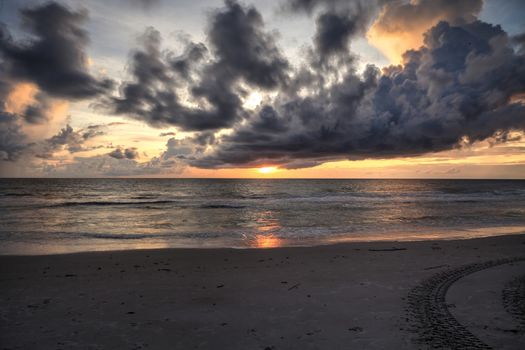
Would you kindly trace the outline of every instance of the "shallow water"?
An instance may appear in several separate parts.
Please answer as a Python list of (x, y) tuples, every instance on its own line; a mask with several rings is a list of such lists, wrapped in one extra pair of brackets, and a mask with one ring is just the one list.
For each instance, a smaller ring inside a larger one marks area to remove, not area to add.
[(342, 241), (411, 240), (466, 238), (525, 232), (525, 181), (490, 180), (230, 180), (208, 179), (0, 179), (0, 254), (45, 254), (63, 252), (170, 247), (269, 247), (323, 244)]

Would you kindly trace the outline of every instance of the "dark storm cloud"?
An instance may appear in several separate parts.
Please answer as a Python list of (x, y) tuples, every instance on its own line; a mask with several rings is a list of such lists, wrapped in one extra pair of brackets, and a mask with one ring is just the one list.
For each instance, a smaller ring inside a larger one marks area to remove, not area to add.
[(218, 60), (215, 69), (228, 70), (236, 77), (242, 77), (249, 83), (262, 88), (274, 88), (286, 82), (287, 76), (288, 63), (275, 44), (275, 39), (271, 34), (264, 32), (264, 24), (261, 14), (253, 7), (245, 8), (234, 1), (225, 1), (226, 8), (218, 11), (211, 17), (211, 23), (208, 36)]
[[(184, 130), (197, 131), (226, 128), (231, 126), (246, 115), (240, 98), (246, 94), (240, 83), (267, 90), (277, 88), (286, 84), (288, 77), (288, 63), (275, 44), (273, 36), (264, 31), (264, 24), (260, 14), (254, 7), (244, 7), (233, 1), (226, 1), (224, 7), (210, 15), (208, 34), (209, 50), (204, 44), (189, 42), (182, 55), (178, 56), (167, 50), (162, 50), (160, 34), (155, 29), (150, 29), (146, 32), (141, 49), (135, 52), (132, 57), (130, 72), (135, 81), (123, 83), (119, 97), (112, 97), (103, 103), (117, 114), (126, 115), (145, 121), (155, 127), (170, 125), (177, 126)], [(181, 90), (185, 90), (189, 96), (189, 100), (199, 107), (191, 107), (181, 103), (179, 96)], [(211, 52), (211, 57), (207, 57), (207, 52)]]
[(525, 54), (525, 33), (523, 33), (518, 35), (517, 35), (512, 38), (512, 42), (516, 45), (517, 49), (520, 54)]
[(88, 16), (83, 12), (72, 12), (68, 8), (53, 2), (39, 7), (29, 8), (21, 10), (21, 15), (26, 27), (34, 38), (21, 42), (15, 42), (6, 30), (0, 28), (0, 54), (7, 73), (11, 79), (35, 82), (41, 90), (55, 97), (68, 98), (72, 99), (91, 97), (106, 91), (112, 86), (111, 81), (107, 80), (100, 81), (91, 76), (87, 69), (87, 59), (85, 48), (89, 40), (87, 33), (81, 26)]
[[(183, 163), (205, 168), (242, 167), (273, 164), (292, 169), (310, 167), (331, 160), (410, 156), (451, 149), (461, 144), (487, 139), (505, 143), (514, 137), (512, 130), (525, 130), (525, 105), (516, 100), (516, 95), (525, 93), (525, 62), (522, 35), (511, 38), (500, 28), (474, 19), (481, 7), (481, 0), (450, 1), (444, 0), (396, 1), (290, 0), (284, 5), (290, 11), (299, 11), (312, 17), (316, 30), (303, 62), (291, 65), (278, 48), (276, 36), (265, 29), (262, 15), (253, 7), (230, 1), (209, 15), (206, 44), (187, 40), (179, 52), (163, 48), (161, 34), (153, 28), (146, 30), (137, 49), (131, 53), (128, 67), (130, 79), (122, 83), (117, 94), (109, 93), (111, 82), (94, 79), (87, 70), (85, 53), (88, 37), (81, 27), (86, 15), (53, 3), (21, 12), (34, 37), (23, 43), (14, 41), (5, 30), (0, 30), (0, 102), (4, 102), (15, 83), (28, 80), (37, 84), (40, 90), (35, 103), (27, 107), (23, 115), (0, 114), (0, 160), (14, 160), (27, 152), (42, 158), (51, 158), (57, 152), (66, 150), (72, 153), (93, 149), (87, 141), (104, 134), (103, 126), (96, 125), (76, 130), (68, 125), (56, 135), (42, 142), (27, 144), (19, 122), (34, 124), (46, 122), (49, 97), (76, 99), (101, 95), (101, 105), (112, 113), (137, 119), (155, 127), (171, 126), (183, 131), (196, 131), (193, 136), (182, 139), (168, 138), (165, 152), (145, 163), (139, 163), (137, 149), (111, 146), (111, 153), (85, 159), (86, 163), (117, 170), (109, 173), (158, 173), (159, 169), (176, 169)], [(445, 18), (425, 34), (424, 47), (404, 53), (404, 66), (391, 66), (381, 70), (371, 65), (358, 75), (350, 45), (354, 38), (364, 35), (372, 22), (383, 30), (392, 32), (425, 28), (441, 18)], [(252, 91), (271, 92), (254, 111), (243, 108), (243, 101)], [(170, 131), (159, 136), (175, 136)]]
[[(3, 109), (3, 106), (9, 93), (12, 88), (11, 84), (6, 78), (8, 73), (7, 71), (7, 67), (2, 62), (2, 60), (0, 60), (0, 108)], [(1, 33), (1, 28), (0, 30), (0, 35)]]
[(217, 139), (216, 138), (213, 132), (201, 132), (196, 135), (193, 139), (193, 143), (200, 146), (204, 147), (215, 144)]
[(208, 52), (207, 48), (203, 43), (198, 43), (188, 42), (186, 46), (185, 50), (183, 54), (177, 57), (173, 58), (169, 58), (169, 63), (174, 71), (181, 78), (186, 81), (192, 81), (192, 74), (198, 65), (204, 61)]
[(345, 55), (349, 53), (349, 44), (350, 40), (358, 36), (364, 35), (372, 19), (379, 8), (377, 3), (373, 1), (364, 2), (362, 1), (351, 2), (347, 8), (338, 10), (329, 10), (318, 15), (316, 21), (316, 33), (314, 39), (316, 54), (319, 58), (321, 62), (323, 62), (335, 55)]
[(20, 114), (24, 121), (30, 124), (43, 124), (49, 121), (49, 111), (51, 107), (51, 101), (47, 94), (37, 93), (35, 97), (35, 101), (26, 107), (24, 112)]
[(381, 73), (371, 65), (361, 77), (349, 71), (342, 80), (314, 94), (281, 100), (279, 104), (264, 106), (248, 124), (238, 127), (232, 135), (223, 136), (213, 154), (194, 160), (193, 165), (204, 167), (249, 166), (271, 163), (290, 168), (311, 166), (330, 160), (342, 159), (381, 158), (415, 155), (454, 148), (466, 136), (470, 142), (486, 139), (504, 130), (525, 130), (525, 105), (511, 102), (512, 95), (525, 92), (525, 57), (512, 49), (509, 38), (501, 28), (478, 21), (454, 26), (442, 21), (425, 34), (425, 47), (405, 53), (405, 67), (391, 66)]
[(429, 25), (434, 24), (441, 19), (454, 24), (463, 21), (469, 22), (475, 20), (482, 7), (483, 0), (467, 0), (463, 1), (441, 0), (400, 1), (388, 0), (357, 0), (353, 1), (339, 0), (290, 0), (282, 2), (284, 10), (290, 13), (305, 13), (311, 16), (316, 16), (317, 28), (315, 42), (320, 61), (324, 62), (332, 54), (340, 54), (345, 52), (349, 40), (357, 35), (364, 35), (374, 20), (378, 19), (374, 25), (374, 29), (383, 32), (393, 32), (406, 33), (418, 28), (426, 29)]
[[(200, 82), (198, 86), (184, 86), (185, 79), (178, 79), (168, 59), (171, 55), (166, 56), (161, 49), (161, 38), (159, 32), (151, 28), (144, 34), (143, 49), (134, 53), (131, 60), (131, 68), (130, 72), (135, 81), (124, 83), (121, 87), (119, 97), (110, 97), (102, 104), (116, 114), (128, 116), (146, 122), (152, 126), (159, 127), (170, 125), (178, 126), (184, 130), (195, 130), (216, 129), (229, 126), (239, 117), (240, 105), (240, 99), (231, 91), (232, 87), (219, 77), (212, 74), (205, 75), (206, 82)], [(210, 108), (189, 107), (181, 103), (176, 88), (185, 89), (193, 101), (199, 105), (208, 104)], [(176, 73), (181, 72), (177, 68)]]
[[(253, 166), (271, 162), (289, 168), (309, 167), (330, 160), (406, 156), (450, 149), (466, 138), (471, 142), (488, 138), (499, 132), (524, 128), (523, 105), (509, 103), (513, 95), (524, 91), (523, 56), (509, 45), (510, 40), (500, 27), (472, 20), (479, 9), (479, 1), (469, 0), (462, 4), (440, 0), (439, 12), (453, 23), (441, 22), (426, 34), (424, 48), (405, 53), (405, 67), (391, 66), (382, 72), (370, 65), (362, 75), (357, 76), (349, 46), (351, 39), (364, 33), (381, 8), (381, 26), (393, 26), (403, 16), (414, 17), (418, 9), (426, 16), (438, 11), (433, 2), (404, 3), (381, 1), (290, 1), (287, 8), (303, 11), (315, 17), (316, 32), (306, 65), (294, 72), (278, 50), (273, 37), (263, 31), (263, 20), (255, 8), (247, 8), (228, 0), (225, 7), (211, 15), (208, 34), (209, 50), (202, 45), (192, 44), (175, 61), (172, 54), (163, 56), (160, 46), (160, 37), (150, 39), (145, 47), (142, 64), (134, 66), (137, 83), (124, 85), (124, 98), (114, 101), (126, 106), (126, 112), (153, 125), (175, 125), (184, 130), (200, 131), (195, 137), (182, 140), (170, 139), (164, 157), (182, 159), (197, 167)], [(237, 85), (239, 81), (260, 89), (277, 89), (279, 93), (275, 99), (264, 103), (256, 112), (244, 110), (241, 106), (242, 89)], [(203, 101), (212, 109), (184, 107), (173, 89), (188, 84), (190, 99), (196, 104)], [(201, 62), (188, 70), (185, 60), (192, 48), (198, 48), (196, 61)], [(232, 127), (234, 132), (218, 138), (210, 130)], [(300, 95), (296, 92), (304, 88), (306, 92)]]
[(117, 159), (135, 159), (139, 158), (139, 155), (136, 148), (125, 148), (125, 149), (118, 147), (113, 151), (108, 154), (109, 156), (114, 158)]
[(355, 31), (356, 25), (354, 21), (347, 16), (333, 13), (324, 13), (317, 18), (317, 30), (315, 40), (317, 51), (321, 57), (325, 57), (334, 53), (338, 53), (341, 51), (346, 50), (348, 40)]
[(166, 151), (162, 154), (162, 158), (166, 160), (171, 158), (178, 159), (183, 159), (192, 158), (194, 154), (198, 152), (195, 148), (195, 145), (190, 138), (181, 139), (179, 140), (174, 138), (170, 138), (167, 142), (166, 147)]
[[(40, 142), (29, 142), (22, 129), (22, 124), (46, 124), (51, 117), (53, 98), (75, 99), (88, 98), (107, 92), (111, 85), (109, 80), (100, 81), (91, 76), (88, 71), (85, 48), (89, 40), (87, 33), (80, 27), (88, 16), (83, 12), (74, 12), (59, 4), (51, 2), (42, 6), (23, 9), (20, 13), (25, 27), (31, 35), (28, 39), (15, 41), (5, 27), (0, 24), (0, 111), (1, 117), (0, 153), (2, 160), (15, 160), (24, 155), (33, 155), (44, 158), (52, 157), (53, 152), (65, 147), (71, 152), (83, 150), (82, 142), (98, 132), (92, 129), (85, 132), (85, 137), (75, 132), (68, 126), (53, 138)], [(37, 85), (38, 89), (33, 101), (17, 114), (11, 114), (4, 111), (8, 95), (21, 82), (30, 82)]]
[(350, 51), (349, 45), (352, 39), (364, 35), (372, 21), (378, 14), (382, 5), (386, 0), (358, 0), (354, 1), (334, 0), (290, 0), (282, 3), (283, 11), (290, 14), (305, 13), (315, 18), (316, 30), (313, 40), (315, 45), (310, 52), (311, 65), (324, 74), (328, 71), (341, 71), (341, 67), (351, 65), (354, 58)]
[(0, 112), (0, 161), (16, 161), (22, 153), (27, 147), (25, 134), (21, 130), (20, 126), (17, 122), (17, 116), (4, 112)]

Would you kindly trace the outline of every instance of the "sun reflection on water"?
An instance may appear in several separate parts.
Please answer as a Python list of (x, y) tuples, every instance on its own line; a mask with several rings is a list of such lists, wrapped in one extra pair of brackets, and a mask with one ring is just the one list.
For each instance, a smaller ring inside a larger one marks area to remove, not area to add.
[(282, 227), (278, 219), (274, 217), (274, 213), (271, 211), (261, 211), (253, 221), (256, 231), (249, 245), (255, 248), (273, 248), (283, 246), (284, 243), (282, 239), (276, 236), (275, 233), (279, 231)]
[(282, 240), (279, 238), (273, 235), (256, 235), (255, 238), (254, 243), (254, 247), (259, 248), (272, 248), (281, 247), (282, 245)]

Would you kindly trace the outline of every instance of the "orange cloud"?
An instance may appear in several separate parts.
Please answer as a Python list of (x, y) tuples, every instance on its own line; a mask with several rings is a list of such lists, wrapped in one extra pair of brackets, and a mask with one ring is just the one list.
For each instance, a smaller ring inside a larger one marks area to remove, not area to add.
[(409, 2), (391, 2), (384, 6), (380, 14), (367, 33), (367, 38), (371, 44), (375, 46), (394, 64), (401, 64), (403, 53), (411, 49), (416, 49), (423, 45), (423, 34), (440, 21), (447, 21), (453, 23), (459, 20), (464, 21), (473, 21), (482, 8), (482, 0), (468, 0), (453, 2), (442, 0), (413, 0)]
[(42, 124), (32, 124), (34, 125), (26, 124), (23, 127), (25, 132), (33, 139), (41, 139), (50, 137), (57, 133), (57, 132), (65, 124), (69, 114), (69, 102), (62, 100), (52, 100), (48, 108), (45, 112), (48, 120), (46, 123)]
[(67, 120), (69, 113), (69, 102), (62, 100), (50, 100), (50, 101), (45, 110), (46, 122), (38, 124), (24, 123), (22, 124), (22, 128), (25, 134), (33, 141), (39, 141), (50, 137), (56, 134), (58, 130), (63, 127)]
[(513, 96), (511, 96), (510, 102), (512, 103), (516, 103), (525, 104), (525, 92), (523, 93), (514, 94)]
[(422, 33), (426, 30), (426, 28), (422, 28), (417, 31), (411, 32), (388, 32), (379, 26), (374, 24), (367, 33), (367, 39), (385, 55), (392, 64), (402, 64), (402, 54), (408, 50), (420, 47), (423, 43)]
[(5, 102), (5, 111), (9, 113), (18, 114), (23, 113), (27, 107), (35, 102), (35, 96), (38, 92), (38, 88), (35, 84), (29, 83), (17, 83), (8, 95)]
[[(23, 117), (18, 120), (25, 134), (33, 141), (41, 140), (49, 137), (55, 134), (65, 123), (69, 113), (69, 103), (64, 100), (52, 99), (46, 97), (46, 103), (43, 112), (46, 118), (46, 122), (33, 124), (24, 122)], [(29, 106), (42, 103), (38, 98), (39, 90), (36, 84), (26, 82), (16, 83), (8, 95), (4, 103), (4, 110), (9, 113), (23, 115)]]

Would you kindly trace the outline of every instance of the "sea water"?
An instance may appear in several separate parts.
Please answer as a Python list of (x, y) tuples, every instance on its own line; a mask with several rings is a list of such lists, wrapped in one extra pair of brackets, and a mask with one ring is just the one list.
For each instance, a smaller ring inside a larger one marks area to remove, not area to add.
[(525, 181), (497, 180), (336, 180), (192, 179), (0, 179), (0, 254), (44, 254), (88, 251), (171, 247), (202, 248), (230, 247), (235, 248), (269, 247), (314, 245), (350, 241), (458, 239), (525, 232)]

